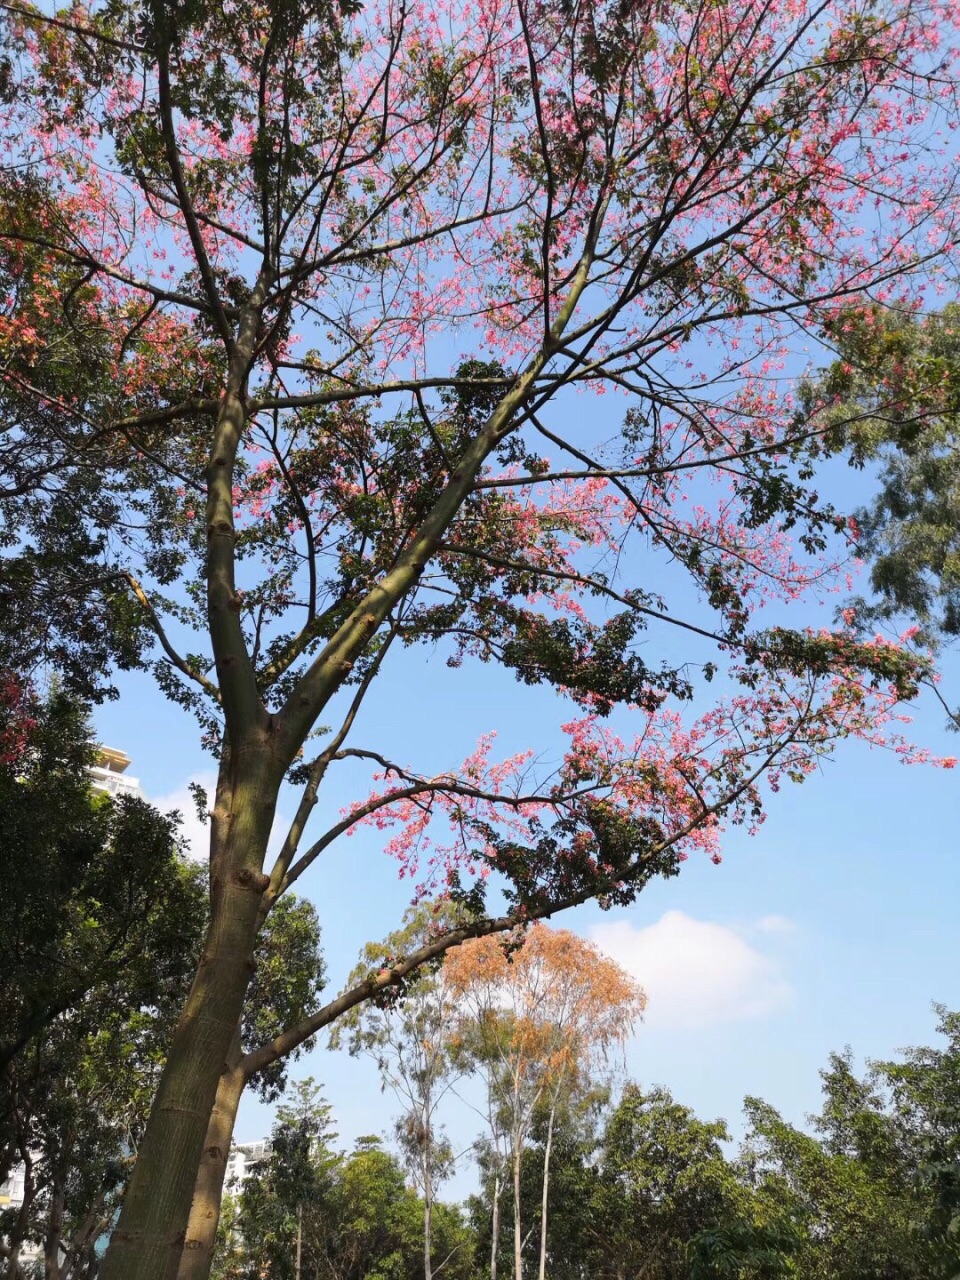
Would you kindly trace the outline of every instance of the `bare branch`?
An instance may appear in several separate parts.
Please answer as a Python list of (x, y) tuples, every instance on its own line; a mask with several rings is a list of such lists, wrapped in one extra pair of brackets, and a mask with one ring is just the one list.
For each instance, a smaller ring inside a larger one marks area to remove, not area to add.
[(125, 576), (135, 596), (147, 614), (150, 625), (156, 635), (170, 663), (185, 676), (195, 683), (220, 706), (221, 700), (220, 691), (212, 681), (189, 665), (183, 657), (174, 649), (152, 604), (140, 583), (132, 573), (127, 572)]

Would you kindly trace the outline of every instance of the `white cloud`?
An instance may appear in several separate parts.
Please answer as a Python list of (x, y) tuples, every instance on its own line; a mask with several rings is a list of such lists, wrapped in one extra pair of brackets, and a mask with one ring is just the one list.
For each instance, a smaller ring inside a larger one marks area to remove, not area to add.
[[(153, 806), (162, 812), (178, 809), (182, 819), (181, 832), (185, 838), (189, 855), (193, 860), (206, 862), (209, 854), (210, 821), (202, 822), (197, 813), (197, 806), (187, 784), (183, 786), (165, 795), (150, 798)], [(200, 785), (206, 790), (210, 804), (212, 804), (216, 783), (216, 775), (210, 771), (196, 775), (191, 781)]]
[[(640, 929), (624, 919), (596, 925), (590, 931), (591, 940), (639, 981), (647, 993), (649, 1002), (645, 1016), (646, 1025), (658, 1029), (695, 1029), (714, 1024), (762, 1017), (783, 1010), (791, 1001), (793, 992), (777, 961), (749, 943), (740, 931), (714, 922), (697, 920), (679, 911), (668, 911), (656, 922)], [(766, 917), (767, 933), (778, 932), (769, 924), (780, 917)]]
[(763, 917), (756, 922), (753, 927), (755, 931), (764, 934), (778, 936), (790, 935), (796, 933), (796, 924), (780, 914), (772, 914)]
[[(185, 839), (189, 857), (195, 861), (206, 862), (209, 856), (210, 820), (202, 821), (198, 815), (196, 802), (189, 788), (191, 784), (198, 784), (206, 791), (209, 807), (213, 805), (216, 786), (216, 774), (211, 771), (199, 773), (182, 786), (164, 795), (150, 798), (150, 802), (161, 812), (179, 810), (182, 820), (180, 830)], [(281, 813), (277, 811), (268, 845), (268, 858), (276, 855), (289, 826), (289, 820)]]

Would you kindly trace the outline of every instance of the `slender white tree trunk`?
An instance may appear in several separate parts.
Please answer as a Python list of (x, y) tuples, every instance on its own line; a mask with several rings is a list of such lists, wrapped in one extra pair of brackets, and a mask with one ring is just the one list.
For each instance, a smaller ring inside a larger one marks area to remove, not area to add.
[(552, 1103), (548, 1123), (547, 1136), (544, 1151), (544, 1159), (542, 1185), (541, 1228), (539, 1268), (539, 1280), (546, 1280), (546, 1266), (548, 1219), (549, 1179), (550, 1162), (555, 1118), (557, 1106), (556, 1096)]
[(492, 1235), (490, 1273), (491, 1280), (497, 1280), (500, 1216), (500, 1199), (502, 1192), (502, 1184), (499, 1165), (494, 1177), (492, 1224)]
[(425, 1280), (432, 1280), (432, 1218), (433, 1184), (431, 1165), (431, 1155), (429, 1149), (425, 1152), (424, 1169), (424, 1273)]
[(521, 1166), (522, 1146), (519, 1134), (515, 1134), (513, 1144), (513, 1182), (514, 1204), (514, 1257), (515, 1275), (514, 1280), (522, 1280), (522, 1253), (523, 1243), (521, 1229)]

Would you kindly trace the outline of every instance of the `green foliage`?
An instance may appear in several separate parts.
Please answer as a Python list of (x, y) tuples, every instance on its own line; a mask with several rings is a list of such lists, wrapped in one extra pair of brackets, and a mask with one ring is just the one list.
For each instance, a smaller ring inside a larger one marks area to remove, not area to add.
[(114, 801), (92, 794), (85, 768), (94, 758), (83, 713), (64, 695), (56, 693), (38, 706), (25, 753), (0, 769), (0, 857), (5, 891), (0, 902), (0, 962), (5, 979), (0, 998), (0, 1064), (9, 1064), (39, 1032), (81, 1004), (95, 988), (106, 1005), (149, 1007), (173, 991), (182, 992), (197, 960), (198, 922), (205, 915), (198, 869), (185, 863), (179, 854), (175, 822), (140, 800), (125, 796)]
[(169, 1039), (197, 959), (207, 910), (201, 872), (179, 855), (175, 822), (136, 798), (111, 799), (91, 793), (86, 767), (93, 757), (83, 712), (60, 692), (35, 705), (23, 752), (0, 768), (0, 844), (5, 890), (0, 901), (0, 1066), (0, 1179), (15, 1162), (26, 1165), (24, 1206), (0, 1215), (0, 1233), (12, 1243), (41, 1240), (50, 1259), (69, 1246), (78, 1265), (93, 1266), (93, 1246), (115, 1213), (149, 1109)]
[(272, 1151), (268, 1160), (251, 1173), (220, 1223), (220, 1251), (214, 1270), (215, 1280), (247, 1280), (267, 1274), (274, 1280), (294, 1280), (298, 1230), (306, 1243), (307, 1276), (317, 1274), (313, 1259), (314, 1247), (313, 1220), (330, 1198), (338, 1159), (330, 1145), (335, 1136), (331, 1127), (329, 1106), (321, 1100), (319, 1091), (309, 1079), (295, 1086), (293, 1103), (280, 1108), (272, 1136)]
[(749, 1211), (750, 1198), (736, 1178), (720, 1144), (729, 1138), (723, 1121), (703, 1122), (659, 1087), (648, 1092), (629, 1084), (606, 1125), (599, 1155), (598, 1205), (602, 1224), (599, 1274), (616, 1276), (620, 1264), (662, 1280), (686, 1280), (687, 1244), (702, 1231), (742, 1219)]
[[(273, 1133), (271, 1158), (254, 1172), (228, 1206), (221, 1225), (220, 1245), (212, 1280), (293, 1280), (299, 1232), (301, 1280), (423, 1280), (423, 1203), (406, 1184), (400, 1163), (374, 1138), (363, 1138), (349, 1157), (333, 1150), (328, 1108), (310, 1080), (299, 1085), (295, 1106), (281, 1108)], [(434, 1237), (443, 1275), (454, 1280), (472, 1280), (472, 1238), (456, 1208), (439, 1204), (434, 1207)]]
[[(804, 1131), (787, 1123), (767, 1102), (747, 1098), (748, 1133), (740, 1155), (730, 1159), (723, 1148), (729, 1136), (723, 1122), (703, 1122), (661, 1087), (647, 1091), (628, 1083), (615, 1107), (599, 1118), (596, 1105), (560, 1111), (554, 1130), (548, 1226), (548, 1276), (553, 1280), (617, 1280), (638, 1274), (650, 1280), (958, 1280), (960, 1264), (960, 1016), (937, 1005), (942, 1046), (906, 1049), (896, 1061), (870, 1063), (863, 1077), (855, 1073), (849, 1053), (832, 1055), (822, 1074), (823, 1105)], [(483, 1271), (490, 1256), (494, 1197), (499, 1190), (499, 1273), (512, 1278), (512, 1204), (503, 1190), (503, 1164), (489, 1143), (477, 1145), (482, 1191), (468, 1203), (477, 1239), (477, 1267)], [(541, 1119), (535, 1124), (522, 1166), (522, 1214), (525, 1228), (535, 1235), (538, 1229), (545, 1129)]]
[[(550, 1280), (578, 1280), (594, 1273), (603, 1226), (598, 1218), (599, 1196), (599, 1172), (594, 1158), (598, 1141), (597, 1124), (605, 1093), (596, 1091), (559, 1108), (554, 1120), (550, 1160), (547, 1245), (547, 1274)], [(503, 1184), (510, 1174), (503, 1166), (503, 1157), (486, 1141), (477, 1144), (476, 1150), (481, 1178), (481, 1192), (468, 1200), (468, 1208), (476, 1237), (478, 1266), (491, 1255), (494, 1196), (500, 1194), (498, 1253), (501, 1274), (513, 1275), (514, 1206), (508, 1189)], [(542, 1224), (542, 1195), (547, 1118), (545, 1106), (535, 1117), (521, 1163), (521, 1220), (525, 1237), (532, 1242), (528, 1249), (532, 1269)]]
[(931, 1274), (939, 1280), (955, 1280), (960, 1273), (960, 1014), (937, 1004), (938, 1032), (948, 1040), (945, 1048), (920, 1047), (908, 1049), (900, 1062), (873, 1062), (871, 1076), (887, 1090), (892, 1121), (893, 1138), (901, 1155), (901, 1173), (925, 1207), (917, 1230), (932, 1259)]
[(802, 1228), (797, 1254), (798, 1273), (813, 1280), (853, 1277), (870, 1280), (954, 1280), (960, 1267), (960, 1017), (938, 1006), (939, 1032), (947, 1038), (947, 1048), (909, 1048), (899, 1061), (871, 1062), (863, 1079), (854, 1074), (849, 1053), (833, 1056), (823, 1073), (824, 1105), (812, 1121), (816, 1136), (795, 1130), (765, 1103), (747, 1100), (751, 1128), (743, 1165), (771, 1215), (790, 1218)]
[(842, 311), (828, 334), (840, 357), (808, 394), (809, 404), (827, 399), (832, 426), (827, 446), (846, 450), (853, 465), (879, 468), (879, 490), (873, 502), (856, 516), (861, 530), (860, 547), (871, 561), (871, 584), (880, 601), (865, 610), (867, 616), (885, 618), (905, 614), (918, 620), (927, 638), (960, 635), (960, 305), (948, 304), (940, 313), (920, 316), (876, 309)]
[(735, 1222), (698, 1233), (688, 1246), (689, 1280), (778, 1280), (796, 1275), (793, 1259), (799, 1245), (798, 1234), (791, 1224), (767, 1226), (744, 1222)]
[[(241, 1042), (244, 1051), (251, 1050), (313, 1013), (318, 1004), (325, 980), (325, 965), (320, 948), (320, 927), (316, 910), (310, 902), (288, 894), (278, 899), (268, 917), (257, 943), (254, 976), (249, 987), (243, 1022)], [(251, 1084), (265, 1101), (275, 1101), (284, 1090), (288, 1062), (310, 1048), (315, 1040), (311, 1036), (292, 1054), (279, 1060), (257, 1074)]]
[[(719, 1145), (728, 1137), (723, 1122), (704, 1123), (661, 1088), (646, 1092), (628, 1083), (617, 1105), (601, 1119), (600, 1112), (604, 1095), (595, 1093), (559, 1110), (554, 1122), (548, 1204), (547, 1273), (551, 1280), (612, 1280), (637, 1274), (657, 1280), (687, 1280), (694, 1245), (698, 1257), (707, 1258), (710, 1235), (741, 1228), (753, 1211), (753, 1196)], [(538, 1115), (522, 1159), (522, 1223), (532, 1239), (539, 1237), (546, 1124)], [(482, 1192), (470, 1200), (471, 1217), (478, 1237), (478, 1259), (489, 1256), (498, 1158), (489, 1146), (479, 1147)], [(513, 1209), (510, 1196), (502, 1193), (498, 1250), (501, 1274), (512, 1276)]]

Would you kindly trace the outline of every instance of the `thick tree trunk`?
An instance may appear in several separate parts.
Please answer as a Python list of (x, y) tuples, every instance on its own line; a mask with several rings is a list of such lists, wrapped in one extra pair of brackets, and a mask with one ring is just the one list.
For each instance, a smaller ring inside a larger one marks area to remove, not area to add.
[(103, 1262), (101, 1280), (176, 1280), (208, 1128), (222, 1073), (242, 1015), (245, 994), (251, 975), (260, 901), (267, 881), (261, 869), (275, 806), (280, 777), (270, 779), (272, 760), (249, 758), (244, 777), (223, 778), (228, 765), (222, 763), (212, 837), (211, 920), (200, 965), (173, 1040), (124, 1201), (121, 1215)]
[[(177, 1274), (177, 1280), (207, 1280), (214, 1257), (227, 1163), (238, 1110), (246, 1079), (235, 1065), (221, 1074), (213, 1111), (211, 1115), (196, 1183), (186, 1236)], [(235, 1035), (234, 1051), (239, 1048)]]
[(549, 1116), (547, 1135), (544, 1151), (544, 1158), (542, 1192), (541, 1219), (540, 1256), (539, 1263), (539, 1280), (546, 1280), (547, 1233), (548, 1227), (549, 1173), (556, 1106), (555, 1101)]

